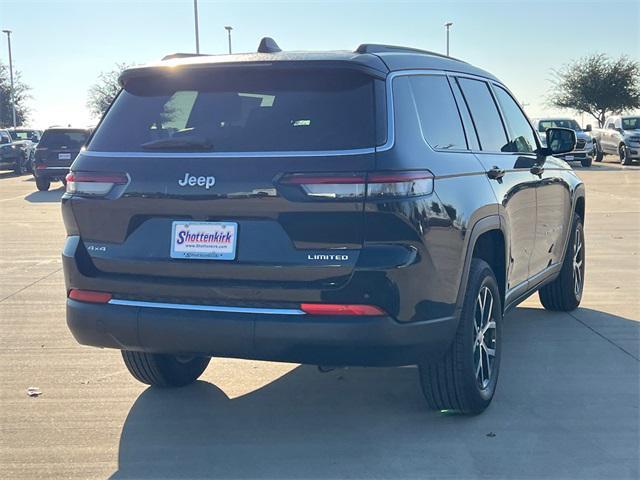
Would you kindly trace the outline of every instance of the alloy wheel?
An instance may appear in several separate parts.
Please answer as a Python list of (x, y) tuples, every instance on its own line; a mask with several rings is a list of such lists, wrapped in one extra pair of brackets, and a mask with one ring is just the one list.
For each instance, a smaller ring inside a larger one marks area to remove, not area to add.
[(580, 229), (576, 229), (575, 233), (574, 244), (573, 269), (574, 275), (574, 294), (579, 298), (582, 292), (584, 275), (584, 252), (582, 235)]
[(480, 389), (483, 390), (487, 388), (492, 378), (495, 363), (497, 342), (496, 335), (497, 332), (494, 314), (494, 300), (492, 292), (487, 286), (483, 286), (478, 294), (476, 301), (474, 315), (474, 337), (473, 352), (475, 372), (477, 382)]

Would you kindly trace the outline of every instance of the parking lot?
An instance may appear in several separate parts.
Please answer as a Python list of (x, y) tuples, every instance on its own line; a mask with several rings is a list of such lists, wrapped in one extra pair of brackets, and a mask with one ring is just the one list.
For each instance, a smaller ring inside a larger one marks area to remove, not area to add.
[[(63, 188), (37, 193), (32, 177), (0, 172), (0, 478), (415, 478), (638, 478), (640, 438), (640, 166), (621, 167), (610, 157), (588, 169), (576, 167), (587, 186), (587, 280), (581, 309), (570, 313), (544, 312), (535, 296), (507, 316), (500, 383), (492, 406), (482, 415), (473, 418), (425, 410), (415, 368), (382, 369), (352, 368), (320, 373), (316, 367), (215, 358), (197, 384), (173, 391), (148, 388), (134, 380), (124, 368), (119, 352), (78, 346), (65, 325), (65, 293), (59, 253), (65, 237), (58, 204)], [(27, 387), (40, 388), (40, 397), (28, 397)]]

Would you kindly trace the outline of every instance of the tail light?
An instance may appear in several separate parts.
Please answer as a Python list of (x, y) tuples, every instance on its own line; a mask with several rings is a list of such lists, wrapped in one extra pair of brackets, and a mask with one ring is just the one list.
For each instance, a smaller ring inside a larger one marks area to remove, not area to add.
[(386, 315), (386, 312), (377, 306), (356, 304), (331, 304), (309, 303), (303, 303), (300, 307), (301, 310), (308, 314), (317, 315), (343, 315), (366, 316), (375, 316)]
[(123, 173), (76, 172), (70, 172), (66, 177), (66, 191), (69, 193), (84, 196), (103, 196), (107, 194), (117, 185), (128, 184), (128, 176)]
[(78, 301), (90, 303), (96, 303), (103, 304), (107, 303), (111, 300), (112, 296), (110, 293), (75, 289), (69, 290), (68, 298)]
[(372, 200), (390, 198), (397, 198), (427, 195), (433, 192), (433, 174), (428, 171), (401, 171), (397, 172), (352, 173), (344, 174), (289, 174), (282, 177), (279, 183), (283, 185), (299, 186), (308, 197), (333, 200), (366, 198)]

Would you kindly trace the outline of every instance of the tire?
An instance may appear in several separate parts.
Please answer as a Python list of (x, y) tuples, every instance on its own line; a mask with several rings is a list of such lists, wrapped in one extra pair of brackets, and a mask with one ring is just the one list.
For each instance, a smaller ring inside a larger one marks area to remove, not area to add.
[(35, 178), (37, 189), (40, 191), (48, 191), (50, 187), (50, 180), (46, 178), (37, 178), (36, 176), (36, 180)]
[(587, 155), (585, 158), (581, 159), (581, 165), (584, 167), (591, 167), (593, 159), (592, 157)]
[(210, 361), (210, 357), (192, 357), (182, 358), (178, 356), (165, 354), (157, 354), (133, 351), (123, 351), (121, 352), (125, 364), (132, 376), (142, 383), (163, 388), (184, 386), (194, 382), (204, 371), (207, 367)]
[(602, 162), (604, 155), (603, 151), (601, 149), (596, 140), (594, 140), (594, 158), (596, 162)]
[(35, 157), (34, 153), (32, 152), (29, 157), (29, 159), (27, 163), (27, 170), (29, 173), (33, 173), (34, 169), (34, 165)]
[(541, 302), (545, 309), (553, 311), (571, 311), (578, 307), (581, 301), (584, 285), (585, 261), (585, 247), (584, 232), (582, 220), (576, 213), (574, 215), (570, 239), (559, 276), (552, 282), (542, 287), (539, 291), (539, 297)]
[(620, 144), (618, 151), (621, 165), (631, 165), (632, 161), (629, 157), (629, 155), (626, 147), (624, 144)]
[[(490, 404), (495, 392), (500, 366), (502, 334), (502, 309), (500, 293), (495, 276), (489, 265), (482, 260), (474, 258), (471, 264), (465, 296), (457, 330), (451, 346), (444, 356), (436, 360), (428, 360), (419, 365), (420, 379), (422, 390), (429, 407), (436, 410), (454, 410), (467, 414), (477, 414), (483, 412)], [(481, 338), (478, 333), (478, 324), (486, 328), (486, 332)], [(491, 349), (495, 353), (492, 360), (489, 354)], [(483, 303), (485, 315), (480, 316)], [(482, 343), (477, 342), (482, 338)]]
[(23, 155), (21, 154), (19, 158), (16, 161), (16, 165), (14, 168), (14, 174), (18, 176), (24, 175), (25, 171), (25, 159)]

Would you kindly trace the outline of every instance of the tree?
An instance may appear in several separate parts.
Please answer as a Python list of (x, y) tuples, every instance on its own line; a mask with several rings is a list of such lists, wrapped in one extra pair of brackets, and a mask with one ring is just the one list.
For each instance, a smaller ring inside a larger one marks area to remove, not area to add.
[[(13, 126), (12, 108), (11, 101), (11, 92), (10, 73), (8, 65), (0, 62), (0, 127), (4, 128)], [(29, 93), (30, 87), (23, 83), (20, 72), (14, 71), (14, 95), (16, 114), (16, 125), (22, 125), (29, 119), (29, 108), (26, 103), (30, 97)]]
[(596, 119), (600, 128), (604, 124), (607, 114), (619, 114), (627, 110), (632, 110), (640, 107), (640, 63), (625, 56), (615, 59), (610, 58), (604, 54), (595, 54), (583, 58), (565, 66), (560, 71), (554, 71), (553, 85), (549, 99), (549, 105), (564, 109), (570, 109), (580, 113), (585, 111)]
[(98, 77), (98, 81), (94, 85), (90, 87), (88, 95), (87, 106), (90, 110), (93, 116), (99, 118), (104, 114), (120, 90), (120, 86), (118, 79), (123, 70), (132, 65), (125, 63), (117, 63), (112, 71), (101, 72)]

